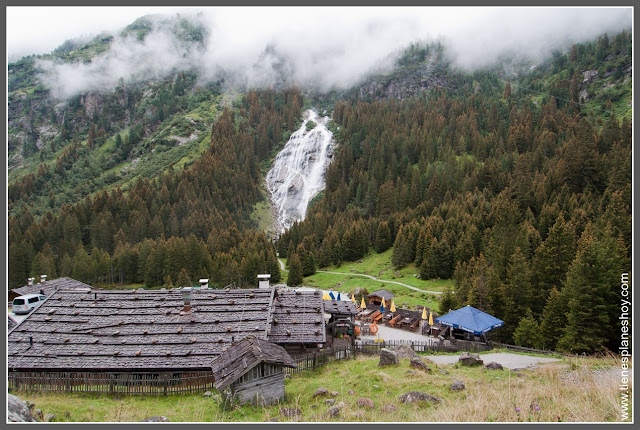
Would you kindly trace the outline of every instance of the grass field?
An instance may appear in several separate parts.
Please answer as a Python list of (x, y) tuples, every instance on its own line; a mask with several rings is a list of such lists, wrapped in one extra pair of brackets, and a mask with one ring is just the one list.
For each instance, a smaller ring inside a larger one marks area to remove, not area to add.
[[(268, 420), (318, 422), (513, 422), (523, 421), (546, 422), (608, 422), (620, 420), (618, 360), (612, 357), (591, 358), (587, 357), (567, 358), (563, 361), (542, 366), (536, 369), (517, 371), (491, 371), (476, 367), (468, 368), (459, 364), (441, 365), (429, 364), (433, 370), (431, 374), (418, 371), (409, 378), (407, 372), (410, 368), (407, 359), (397, 366), (378, 367), (378, 357), (335, 362), (320, 369), (299, 373), (286, 382), (286, 398), (282, 405), (263, 408), (252, 406), (238, 406), (228, 412), (220, 408), (216, 400), (199, 395), (180, 395), (165, 397), (124, 397), (30, 393), (13, 393), (33, 403), (46, 414), (56, 414), (56, 421), (83, 422), (137, 422), (152, 416), (167, 416), (171, 422), (263, 422)], [(313, 396), (318, 387), (340, 392), (334, 399), (345, 404), (337, 418), (327, 417), (328, 406), (323, 398)], [(406, 404), (398, 400), (399, 395), (413, 390), (421, 391), (445, 400), (439, 404), (424, 403)], [(280, 411), (281, 407), (301, 409), (301, 415), (290, 418), (283, 416)], [(370, 409), (358, 405), (357, 400), (362, 397), (373, 399), (374, 407)], [(466, 387), (463, 391), (451, 391), (450, 386), (454, 380), (462, 381)], [(393, 411), (382, 411), (383, 406)]]

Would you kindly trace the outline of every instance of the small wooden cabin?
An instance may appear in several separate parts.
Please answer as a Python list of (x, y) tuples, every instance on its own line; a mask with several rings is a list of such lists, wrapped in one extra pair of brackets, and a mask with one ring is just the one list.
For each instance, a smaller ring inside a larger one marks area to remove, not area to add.
[(232, 397), (241, 404), (250, 403), (262, 406), (277, 403), (285, 397), (284, 378), (284, 367), (297, 367), (296, 363), (290, 356), (283, 347), (251, 335), (238, 342), (233, 344), (212, 361), (211, 365), (217, 391), (223, 391), (229, 389)]
[(379, 290), (373, 292), (367, 296), (368, 303), (375, 306), (381, 306), (383, 297), (388, 308), (391, 304), (391, 300), (395, 295), (387, 290), (383, 289)]

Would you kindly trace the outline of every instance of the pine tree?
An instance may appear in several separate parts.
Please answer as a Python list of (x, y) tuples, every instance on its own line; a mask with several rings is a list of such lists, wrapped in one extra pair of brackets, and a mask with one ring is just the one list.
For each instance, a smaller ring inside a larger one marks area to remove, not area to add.
[(377, 253), (381, 253), (387, 250), (391, 245), (391, 234), (389, 228), (388, 222), (382, 221), (378, 226), (376, 237), (376, 246), (375, 248)]
[(177, 278), (176, 285), (183, 288), (190, 287), (192, 286), (192, 282), (190, 277), (186, 269), (182, 268)]
[(567, 322), (568, 300), (567, 295), (559, 292), (555, 285), (550, 292), (542, 316), (542, 320), (540, 325), (541, 339), (541, 346), (545, 349), (554, 350), (558, 341), (563, 335)]
[(541, 335), (539, 326), (530, 309), (528, 309), (524, 317), (520, 319), (518, 326), (515, 331), (514, 336), (515, 344), (521, 346), (527, 347), (540, 348), (541, 344)]
[(447, 314), (450, 310), (454, 310), (458, 308), (458, 305), (453, 291), (449, 285), (447, 285), (444, 290), (442, 295), (440, 296), (440, 300), (439, 307), (441, 314)]
[(567, 324), (564, 335), (558, 342), (558, 349), (576, 353), (589, 352), (599, 349), (607, 343), (608, 335), (617, 322), (611, 319), (611, 315), (615, 313), (615, 285), (619, 286), (619, 277), (622, 270), (622, 263), (616, 241), (610, 237), (597, 237), (592, 224), (588, 224), (579, 242), (576, 257), (568, 271), (565, 287), (568, 297), (568, 305)]
[(289, 273), (287, 279), (287, 285), (290, 287), (296, 287), (302, 285), (303, 281), (303, 271), (301, 262), (299, 256), (296, 254), (294, 254), (288, 262), (289, 264)]

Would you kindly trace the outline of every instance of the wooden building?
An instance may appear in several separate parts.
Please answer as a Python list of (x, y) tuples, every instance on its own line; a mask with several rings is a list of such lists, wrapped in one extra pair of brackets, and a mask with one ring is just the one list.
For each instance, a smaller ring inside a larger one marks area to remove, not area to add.
[(353, 331), (355, 316), (357, 313), (355, 303), (349, 300), (338, 300), (331, 299), (327, 300), (323, 300), (325, 316), (327, 313), (329, 316), (327, 323), (327, 327), (328, 343), (329, 341), (329, 336), (331, 339), (341, 337), (341, 335), (347, 335), (352, 336), (354, 335)]
[[(15, 388), (18, 380), (22, 387), (40, 384), (37, 378), (43, 377), (68, 387), (74, 384), (89, 386), (88, 379), (116, 381), (135, 379), (137, 385), (141, 379), (153, 381), (170, 380), (176, 385), (190, 384), (196, 379), (208, 378), (212, 384), (211, 362), (232, 343), (251, 335), (283, 346), (295, 352), (323, 346), (326, 338), (321, 295), (310, 292), (282, 291), (271, 289), (179, 290), (90, 290), (86, 291), (56, 290), (20, 324), (9, 331), (7, 355), (10, 388)], [(77, 379), (72, 381), (60, 381), (60, 377)]]
[(228, 389), (230, 397), (241, 404), (250, 403), (262, 406), (276, 403), (285, 398), (284, 367), (297, 367), (295, 363), (283, 347), (251, 335), (231, 345), (210, 363), (215, 381), (215, 386), (218, 391), (222, 392)]
[(367, 296), (368, 304), (376, 306), (381, 306), (383, 297), (386, 305), (390, 306), (392, 299), (395, 295), (387, 290), (383, 289), (379, 290), (373, 292)]
[(91, 286), (76, 280), (67, 277), (64, 277), (53, 280), (46, 281), (9, 290), (9, 300), (12, 301), (13, 299), (22, 295), (33, 294), (39, 294), (41, 293), (47, 296), (51, 295), (54, 292), (60, 290), (68, 290), (87, 291), (91, 290)]
[(8, 315), (8, 331), (10, 331), (15, 328), (18, 324), (11, 316), (12, 315)]

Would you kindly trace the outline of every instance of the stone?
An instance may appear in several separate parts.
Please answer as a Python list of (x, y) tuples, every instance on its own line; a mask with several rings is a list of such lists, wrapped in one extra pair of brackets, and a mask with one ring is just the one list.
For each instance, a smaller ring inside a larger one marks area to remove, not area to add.
[(427, 366), (420, 358), (420, 357), (415, 356), (417, 357), (412, 358), (410, 362), (410, 366), (416, 368), (425, 372), (430, 373), (432, 372), (432, 369)]
[(417, 355), (410, 346), (404, 344), (399, 346), (391, 349), (397, 353), (399, 359), (411, 359), (415, 357), (417, 357)]
[(203, 395), (203, 396), (210, 397), (214, 394), (210, 391), (206, 391)]
[(441, 403), (442, 399), (436, 397), (423, 392), (415, 391), (411, 391), (399, 396), (400, 402), (405, 403), (412, 403), (416, 402), (425, 401), (436, 403)]
[(387, 413), (393, 412), (397, 410), (397, 408), (395, 405), (391, 404), (386, 404), (388, 405), (384, 405), (381, 409), (382, 412)]
[(353, 390), (349, 390), (348, 393), (350, 395), (355, 395), (355, 392)]
[(47, 414), (46, 416), (45, 414), (44, 421), (47, 422), (51, 422), (55, 421), (56, 416), (54, 415), (56, 414)]
[(483, 362), (479, 355), (480, 354), (471, 353), (467, 352), (463, 352), (460, 356), (459, 361), (460, 362), (464, 365), (468, 366), (479, 365), (483, 364)]
[(410, 369), (406, 371), (407, 374), (411, 375), (415, 375), (418, 373), (415, 371)]
[(327, 396), (329, 393), (327, 389), (323, 387), (319, 387), (316, 391), (313, 396), (313, 398), (320, 396)]
[(459, 381), (455, 381), (451, 384), (450, 389), (453, 391), (461, 391), (465, 389), (465, 385), (463, 382)]
[(447, 375), (450, 373), (444, 370), (440, 369), (438, 371), (440, 374)]
[(372, 385), (372, 387), (378, 389), (376, 388), (380, 388), (380, 386), (378, 385), (374, 385), (376, 384)]
[(327, 405), (333, 406), (335, 404), (336, 400), (334, 399), (326, 399), (325, 402)]
[(336, 391), (332, 391), (331, 394), (331, 396), (336, 397), (340, 395), (340, 393)]
[(29, 405), (34, 405), (29, 402), (26, 402), (15, 396), (11, 394), (7, 394), (7, 421), (12, 422), (37, 422), (36, 418), (32, 414)]
[(366, 398), (362, 397), (364, 398), (359, 398), (356, 403), (359, 406), (370, 408), (374, 408), (375, 406), (375, 404), (373, 400), (369, 398)]
[(490, 362), (484, 365), (485, 370), (486, 369), (493, 370), (503, 370), (503, 366), (500, 364), (496, 362)]
[(399, 360), (397, 352), (391, 350), (387, 348), (382, 348), (380, 351), (380, 360), (378, 366), (396, 365), (399, 364)]
[(35, 409), (34, 413), (33, 413), (37, 420), (38, 419), (39, 421), (43, 421), (43, 411), (40, 409)]
[(333, 406), (327, 411), (327, 415), (330, 417), (337, 417), (340, 413), (341, 409), (346, 405), (342, 402), (339, 402), (337, 405)]
[(150, 417), (143, 420), (140, 422), (169, 422), (169, 420), (167, 417), (163, 416), (152, 416), (154, 417)]
[(280, 411), (283, 416), (288, 417), (292, 417), (301, 415), (302, 413), (301, 409), (297, 408), (282, 408)]

